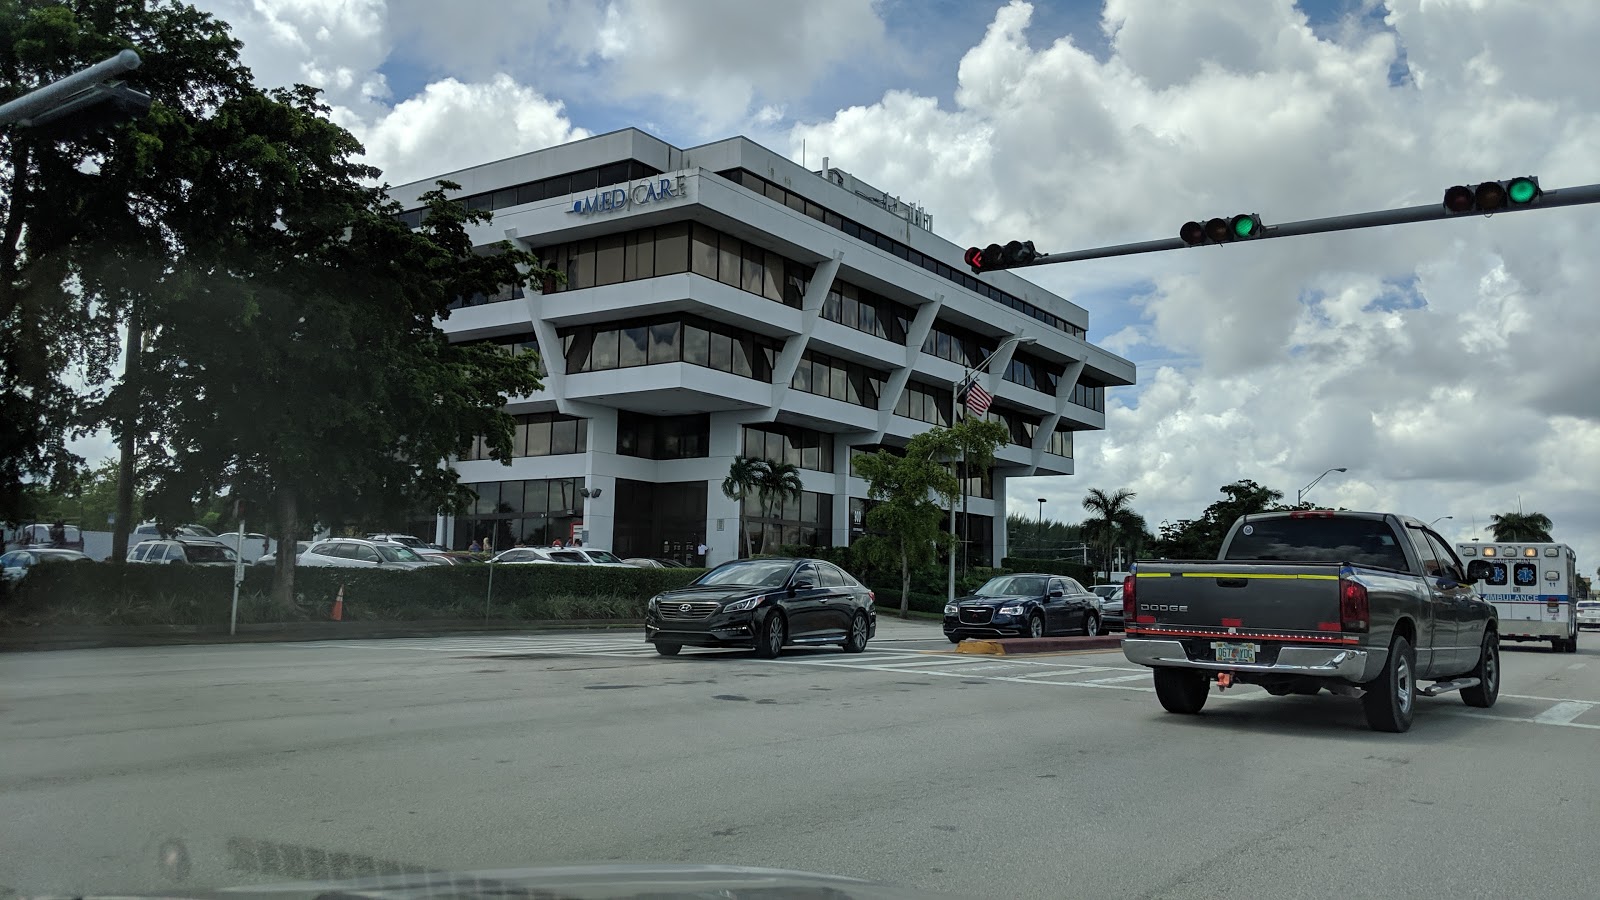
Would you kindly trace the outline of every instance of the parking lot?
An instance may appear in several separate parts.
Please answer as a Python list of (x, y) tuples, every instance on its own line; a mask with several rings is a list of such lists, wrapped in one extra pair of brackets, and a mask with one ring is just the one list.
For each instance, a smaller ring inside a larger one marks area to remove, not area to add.
[(662, 659), (632, 631), (21, 653), (0, 657), (6, 692), (0, 723), (0, 885), (19, 891), (147, 891), (353, 876), (398, 867), (457, 870), (579, 862), (646, 861), (763, 865), (853, 876), (963, 896), (1102, 897), (1346, 896), (1358, 890), (1374, 895), (1593, 897), (1600, 869), (1581, 834), (1595, 821), (1592, 756), (1600, 736), (1600, 664), (1586, 646), (1576, 656), (1511, 645), (1499, 705), (1472, 711), (1453, 696), (1421, 700), (1415, 728), (1402, 736), (1368, 732), (1354, 700), (1269, 696), (1253, 687), (1227, 691), (1192, 720), (1162, 713), (1145, 674), (1113, 652), (1000, 658), (957, 654), (932, 625), (888, 621), (865, 654), (799, 650), (769, 662), (738, 652), (693, 652)]

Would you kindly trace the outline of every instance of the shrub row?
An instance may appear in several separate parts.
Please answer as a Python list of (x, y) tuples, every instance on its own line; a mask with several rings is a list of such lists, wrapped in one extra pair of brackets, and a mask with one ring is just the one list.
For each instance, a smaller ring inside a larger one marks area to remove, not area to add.
[[(436, 567), (410, 572), (316, 567), (296, 569), (294, 601), (282, 605), (272, 599), (273, 572), (266, 567), (247, 567), (240, 593), (240, 624), (326, 620), (342, 586), (344, 619), (359, 621), (411, 621), (491, 619), (501, 621), (577, 619), (640, 618), (651, 595), (686, 585), (705, 571), (696, 569), (632, 569), (574, 566), (493, 566), (481, 566)], [(227, 625), (232, 601), (232, 569), (113, 564), (62, 564), (37, 567), (7, 593), (0, 607), (0, 625), (166, 625), (198, 627)]]

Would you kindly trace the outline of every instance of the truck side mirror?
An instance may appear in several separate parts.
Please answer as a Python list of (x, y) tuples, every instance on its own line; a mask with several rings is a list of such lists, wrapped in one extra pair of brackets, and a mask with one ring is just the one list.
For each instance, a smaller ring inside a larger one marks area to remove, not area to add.
[(1466, 577), (1467, 583), (1472, 584), (1481, 583), (1487, 581), (1491, 572), (1491, 563), (1480, 559), (1470, 562), (1467, 567)]

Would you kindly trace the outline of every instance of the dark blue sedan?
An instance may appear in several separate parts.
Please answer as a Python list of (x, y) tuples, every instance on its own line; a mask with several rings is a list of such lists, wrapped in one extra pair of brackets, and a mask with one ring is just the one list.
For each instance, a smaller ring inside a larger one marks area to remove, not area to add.
[(947, 605), (944, 610), (944, 634), (955, 643), (965, 638), (1038, 637), (1061, 634), (1096, 635), (1102, 633), (1097, 597), (1072, 578), (1043, 574), (1015, 574), (993, 578), (972, 594)]

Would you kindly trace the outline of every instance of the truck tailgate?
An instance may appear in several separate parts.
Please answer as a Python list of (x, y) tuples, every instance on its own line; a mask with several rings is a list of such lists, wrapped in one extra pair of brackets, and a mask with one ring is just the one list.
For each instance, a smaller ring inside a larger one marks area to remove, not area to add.
[(1127, 611), (1129, 625), (1151, 625), (1170, 629), (1188, 626), (1203, 632), (1232, 629), (1270, 639), (1271, 634), (1321, 633), (1340, 632), (1339, 566), (1330, 564), (1280, 564), (1201, 562), (1193, 563), (1139, 563), (1135, 588), (1137, 611)]

